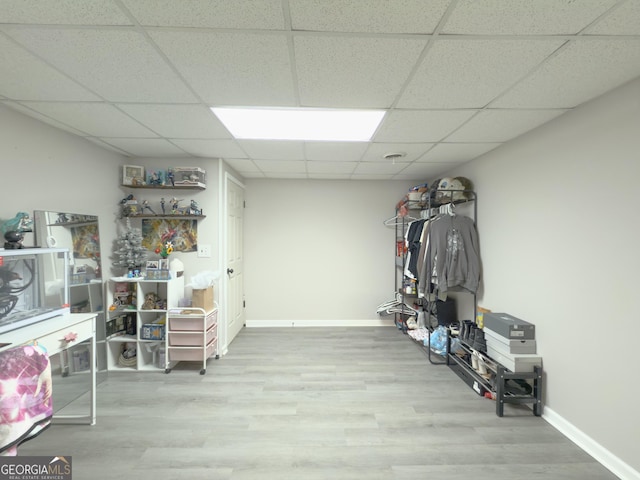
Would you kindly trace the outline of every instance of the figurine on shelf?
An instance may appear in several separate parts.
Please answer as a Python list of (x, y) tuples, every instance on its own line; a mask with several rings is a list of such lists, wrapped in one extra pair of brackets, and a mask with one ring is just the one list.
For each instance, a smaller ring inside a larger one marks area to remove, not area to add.
[(120, 202), (121, 207), (120, 218), (128, 217), (137, 215), (141, 213), (138, 203), (133, 194), (129, 194), (127, 197), (123, 198)]
[(172, 197), (170, 201), (171, 203), (171, 213), (174, 214), (178, 214), (180, 213), (179, 202), (183, 201), (181, 200), (183, 199), (177, 199), (174, 197)]
[(197, 202), (195, 200), (191, 200), (190, 205), (189, 214), (192, 215), (202, 215), (202, 210), (199, 206)]
[(148, 174), (147, 183), (147, 184), (152, 185), (163, 185), (164, 183), (161, 172), (160, 172), (153, 171)]
[(175, 186), (174, 179), (174, 174), (173, 169), (169, 169), (167, 172), (167, 179), (171, 186)]
[(23, 243), (24, 236), (21, 232), (15, 231), (10, 231), (4, 234), (5, 241), (4, 246), (5, 249), (23, 249)]
[(66, 213), (58, 213), (58, 215), (57, 219), (55, 223), (57, 224), (61, 224), (69, 222), (69, 219)]
[(160, 200), (160, 203), (163, 216), (166, 213), (165, 208), (165, 199), (163, 196)]
[(151, 207), (150, 206), (148, 200), (143, 200), (142, 203), (142, 212), (143, 214), (145, 209), (150, 210), (151, 214), (155, 215), (155, 213)]
[(0, 227), (0, 231), (4, 234), (14, 231), (22, 233), (23, 232), (31, 232), (32, 230), (33, 221), (27, 212), (18, 212), (14, 218), (5, 221), (1, 223)]

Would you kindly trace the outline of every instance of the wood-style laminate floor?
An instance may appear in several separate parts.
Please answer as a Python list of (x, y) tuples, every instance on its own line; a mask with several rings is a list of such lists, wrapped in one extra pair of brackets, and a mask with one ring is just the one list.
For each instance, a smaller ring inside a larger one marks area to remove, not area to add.
[(228, 354), (219, 360), (209, 359), (206, 375), (200, 376), (198, 364), (181, 363), (170, 373), (111, 373), (98, 388), (98, 421), (96, 426), (55, 425), (19, 448), (19, 455), (71, 455), (75, 480), (125, 479), (337, 480), (342, 479), (373, 480), (417, 479), (482, 480), (552, 479), (557, 480), (604, 480), (617, 478), (542, 419), (523, 406), (505, 406), (505, 417), (496, 417), (494, 401), (479, 397), (445, 366), (430, 365), (422, 349), (393, 327), (362, 328), (245, 328), (230, 346)]

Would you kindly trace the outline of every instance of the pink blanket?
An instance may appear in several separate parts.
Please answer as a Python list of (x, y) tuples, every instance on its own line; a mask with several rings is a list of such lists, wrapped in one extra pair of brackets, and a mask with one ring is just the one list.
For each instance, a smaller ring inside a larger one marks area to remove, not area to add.
[(48, 356), (44, 348), (36, 345), (24, 345), (0, 352), (0, 455), (16, 455), (18, 445), (36, 435), (49, 426), (53, 412), (53, 408), (51, 396), (51, 369)]

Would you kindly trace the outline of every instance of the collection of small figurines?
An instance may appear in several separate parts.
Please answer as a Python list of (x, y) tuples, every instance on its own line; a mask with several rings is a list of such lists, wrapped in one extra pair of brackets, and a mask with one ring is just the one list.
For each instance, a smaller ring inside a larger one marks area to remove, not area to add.
[(168, 200), (162, 197), (159, 202), (161, 214), (158, 214), (151, 206), (148, 200), (138, 201), (133, 194), (129, 194), (120, 201), (120, 218), (142, 215), (160, 215), (164, 216), (171, 215), (179, 215), (183, 216), (187, 215), (198, 216), (203, 216), (203, 211), (195, 200), (191, 200), (188, 207), (184, 207), (179, 204), (185, 200), (173, 197)]
[(26, 212), (18, 212), (13, 218), (0, 223), (0, 230), (5, 238), (4, 249), (23, 249), (24, 232), (32, 232), (33, 220)]
[(206, 174), (205, 170), (199, 167), (171, 167), (167, 169), (157, 168), (146, 168), (142, 166), (130, 165), (125, 165), (123, 168), (123, 175), (122, 179), (123, 185), (143, 186), (166, 187), (184, 186), (205, 188), (206, 184), (205, 182)]

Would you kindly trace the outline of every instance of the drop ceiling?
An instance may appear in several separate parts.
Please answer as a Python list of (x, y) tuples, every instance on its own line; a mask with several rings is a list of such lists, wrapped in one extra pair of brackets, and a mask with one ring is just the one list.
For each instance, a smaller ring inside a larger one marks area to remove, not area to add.
[[(0, 0), (0, 103), (133, 159), (166, 157), (188, 166), (200, 158), (222, 158), (246, 178), (394, 179), (413, 180), (427, 179), (475, 158), (640, 75), (640, 0), (45, 0)], [(370, 143), (235, 140), (210, 111), (210, 106), (264, 106), (387, 109), (386, 117)], [(403, 153), (393, 161), (384, 158), (387, 153)]]

